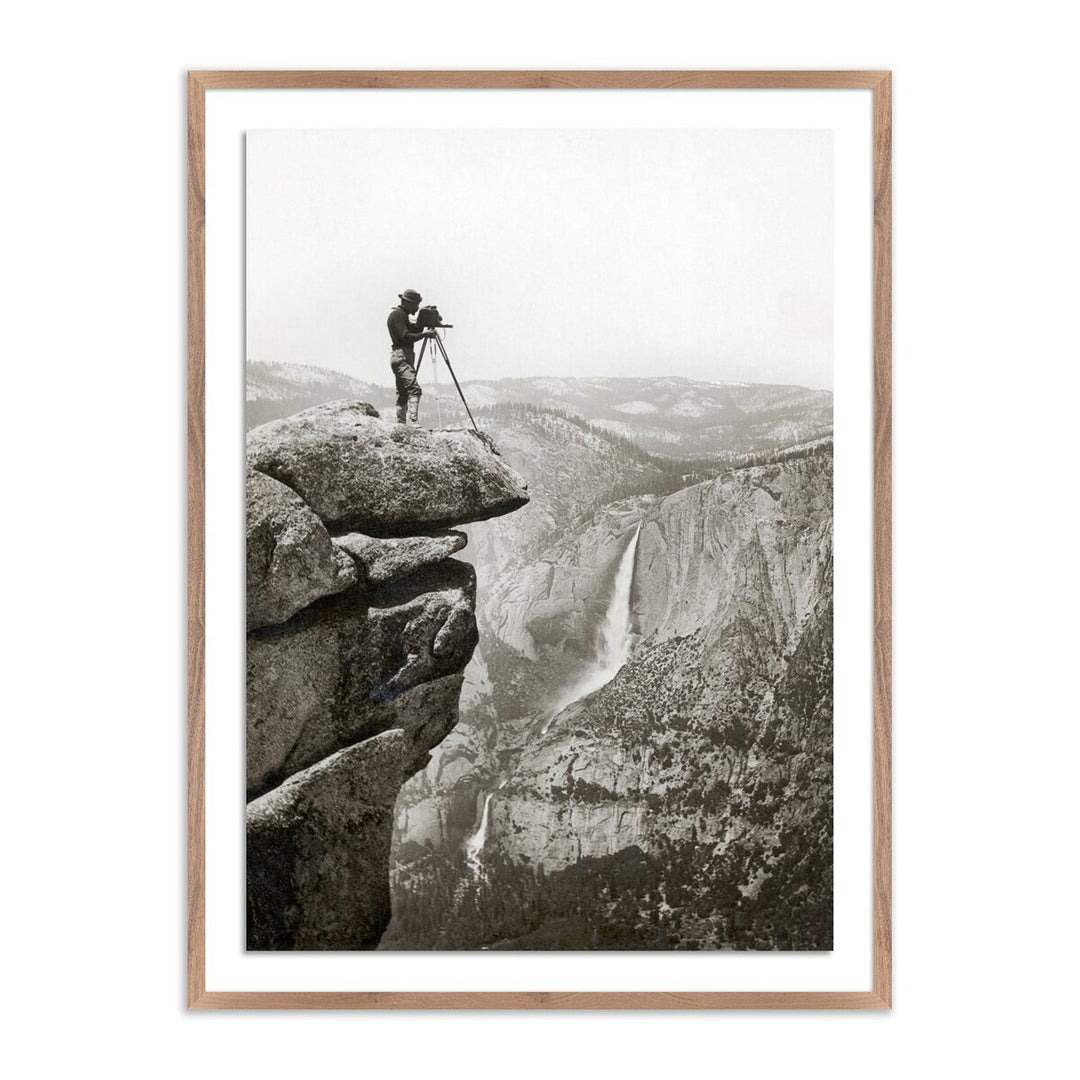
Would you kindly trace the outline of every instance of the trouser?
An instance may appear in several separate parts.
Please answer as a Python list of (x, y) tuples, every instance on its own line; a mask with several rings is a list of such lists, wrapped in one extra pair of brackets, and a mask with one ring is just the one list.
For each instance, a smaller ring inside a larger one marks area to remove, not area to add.
[(418, 413), (419, 401), (422, 391), (418, 383), (414, 363), (414, 358), (400, 349), (394, 349), (391, 356), (391, 367), (395, 377), (397, 394), (397, 422), (402, 423), (418, 423)]

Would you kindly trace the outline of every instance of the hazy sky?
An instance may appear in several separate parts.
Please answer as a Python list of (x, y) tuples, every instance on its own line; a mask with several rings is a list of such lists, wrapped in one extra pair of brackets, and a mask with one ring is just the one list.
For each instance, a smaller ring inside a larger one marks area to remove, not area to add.
[(404, 288), (415, 288), (455, 326), (445, 341), (459, 379), (525, 375), (682, 375), (699, 379), (773, 382), (831, 389), (833, 336), (833, 160), (831, 132), (823, 130), (442, 130), (252, 131), (247, 135), (247, 353), (251, 360), (318, 364), (373, 381), (391, 381), (386, 317)]

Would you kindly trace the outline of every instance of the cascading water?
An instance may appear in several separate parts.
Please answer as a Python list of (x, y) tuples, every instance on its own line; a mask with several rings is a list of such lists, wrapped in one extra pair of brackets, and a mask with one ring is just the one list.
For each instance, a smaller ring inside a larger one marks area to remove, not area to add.
[[(612, 680), (629, 658), (632, 644), (630, 597), (633, 580), (636, 553), (641, 526), (640, 522), (621, 559), (617, 569), (611, 598), (599, 634), (596, 663), (590, 671), (564, 695), (556, 709), (555, 714), (573, 702), (597, 690)], [(541, 730), (545, 734), (551, 723), (550, 718)]]
[(485, 843), (488, 826), (490, 802), (495, 792), (489, 792), (485, 798), (480, 824), (476, 832), (466, 841), (465, 848), (466, 857), (475, 869), (479, 870), (480, 866), (479, 857)]
[[(596, 661), (592, 669), (566, 693), (551, 718), (543, 725), (542, 734), (546, 733), (555, 715), (571, 703), (601, 688), (612, 680), (629, 658), (632, 645), (632, 632), (630, 602), (636, 554), (641, 527), (640, 522), (621, 558), (615, 576), (612, 594), (598, 636)], [(486, 793), (480, 822), (476, 832), (466, 840), (464, 849), (467, 860), (475, 873), (479, 874), (482, 870), (480, 856), (487, 839), (492, 792)], [(508, 783), (505, 778), (499, 785), (499, 790)]]

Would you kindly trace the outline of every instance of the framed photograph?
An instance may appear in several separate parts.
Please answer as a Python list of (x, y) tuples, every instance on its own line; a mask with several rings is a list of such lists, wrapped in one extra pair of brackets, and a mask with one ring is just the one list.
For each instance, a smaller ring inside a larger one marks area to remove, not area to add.
[(890, 73), (876, 71), (200, 71), (189, 73), (189, 669), (188, 1002), (193, 1009), (885, 1009), (891, 1006), (890, 749)]

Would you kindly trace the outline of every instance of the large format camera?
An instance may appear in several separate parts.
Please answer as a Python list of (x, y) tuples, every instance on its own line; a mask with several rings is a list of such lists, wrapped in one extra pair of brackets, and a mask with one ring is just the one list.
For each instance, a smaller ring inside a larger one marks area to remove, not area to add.
[(416, 325), (424, 330), (444, 327), (450, 327), (452, 325), (444, 322), (436, 306), (434, 305), (429, 305), (421, 307), (417, 315)]

